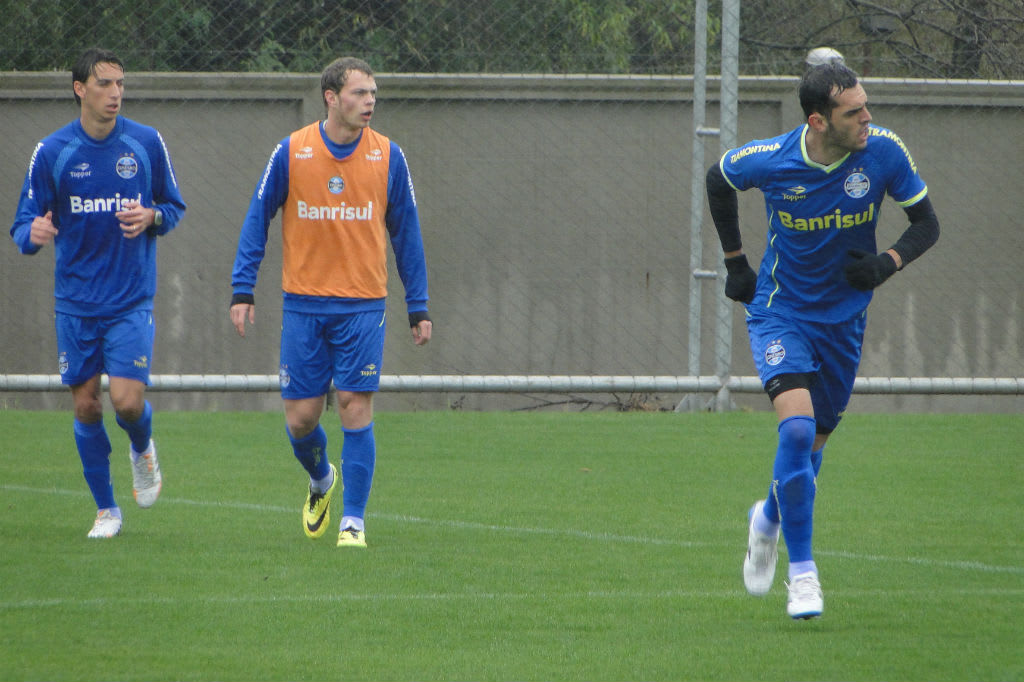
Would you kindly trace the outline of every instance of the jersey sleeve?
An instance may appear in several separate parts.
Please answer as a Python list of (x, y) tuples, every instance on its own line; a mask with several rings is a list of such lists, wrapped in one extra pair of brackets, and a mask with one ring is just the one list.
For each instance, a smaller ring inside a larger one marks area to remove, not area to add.
[[(44, 215), (48, 210), (52, 210), (55, 194), (45, 161), (44, 142), (39, 142), (33, 151), (21, 192), (10, 234), (22, 254), (29, 255), (37, 253), (42, 247), (30, 243), (31, 224), (36, 217)], [(60, 221), (54, 216), (55, 224)]]
[(260, 265), (265, 254), (270, 222), (287, 197), (288, 189), (288, 160), (289, 138), (284, 138), (273, 151), (262, 176), (253, 193), (248, 210), (241, 229), (232, 275), (233, 294), (253, 294)]
[(156, 131), (156, 136), (159, 146), (155, 158), (159, 160), (153, 176), (153, 196), (154, 208), (159, 209), (163, 215), (162, 225), (155, 227), (159, 235), (167, 234), (180, 222), (184, 215), (186, 206), (179, 189), (168, 149), (161, 135)]
[(396, 260), (397, 270), (405, 288), (407, 309), (410, 313), (427, 311), (428, 291), (425, 257), (414, 187), (405, 156), (397, 143), (391, 142), (388, 182), (388, 207), (385, 219)]
[(801, 134), (803, 128), (798, 128), (784, 135), (768, 139), (753, 140), (739, 147), (727, 151), (721, 158), (719, 165), (723, 176), (732, 187), (739, 191), (763, 187), (777, 169), (780, 157), (793, 142), (795, 136)]
[(887, 187), (887, 192), (900, 207), (906, 208), (917, 203), (927, 195), (927, 186), (920, 176), (916, 165), (908, 149), (900, 137), (890, 131), (882, 129), (881, 131), (887, 155), (886, 162), (892, 172)]

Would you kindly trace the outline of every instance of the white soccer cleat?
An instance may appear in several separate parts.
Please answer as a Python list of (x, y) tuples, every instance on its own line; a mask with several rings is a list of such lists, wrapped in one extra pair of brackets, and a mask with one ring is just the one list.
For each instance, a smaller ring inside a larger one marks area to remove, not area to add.
[(823, 613), (823, 594), (818, 578), (814, 573), (809, 572), (795, 576), (788, 586), (789, 593), (787, 607), (788, 615), (795, 619), (808, 619), (818, 617)]
[(779, 529), (772, 535), (765, 535), (756, 531), (754, 525), (754, 517), (761, 513), (766, 500), (758, 500), (750, 511), (750, 520), (748, 530), (748, 548), (743, 565), (743, 574), (745, 587), (750, 594), (757, 596), (763, 596), (769, 592), (773, 582), (778, 556), (777, 550), (779, 535)]
[(89, 538), (111, 538), (120, 534), (122, 523), (122, 519), (116, 516), (108, 509), (103, 509), (98, 511), (97, 516), (93, 525), (87, 536)]
[(146, 452), (132, 459), (133, 481), (133, 494), (139, 507), (144, 508), (151, 507), (156, 501), (162, 486), (162, 478), (154, 442), (151, 438)]

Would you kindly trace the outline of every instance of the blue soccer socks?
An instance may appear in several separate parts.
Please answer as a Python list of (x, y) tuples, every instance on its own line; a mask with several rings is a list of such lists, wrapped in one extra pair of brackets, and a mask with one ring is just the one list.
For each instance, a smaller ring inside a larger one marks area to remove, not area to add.
[(110, 461), (111, 445), (102, 420), (87, 424), (74, 419), (74, 433), (76, 444), (83, 466), (83, 473), (98, 509), (107, 509), (117, 507), (114, 496), (110, 472)]
[(300, 439), (295, 439), (290, 431), (286, 428), (293, 450), (294, 456), (308, 473), (311, 481), (324, 479), (330, 475), (330, 467), (329, 458), (326, 451), (327, 445), (327, 436), (322, 426), (318, 423), (314, 430)]
[(370, 492), (375, 465), (375, 441), (372, 421), (368, 426), (356, 430), (343, 429), (344, 439), (342, 452), (343, 516), (363, 519)]
[(128, 422), (119, 415), (116, 415), (116, 423), (128, 434), (131, 444), (133, 456), (144, 453), (148, 450), (150, 441), (152, 436), (152, 421), (153, 411), (150, 403), (145, 401), (142, 415), (134, 422)]
[(794, 416), (779, 423), (779, 440), (773, 473), (774, 485), (783, 535), (791, 563), (812, 560), (811, 550), (813, 527), (813, 510), (815, 495), (815, 476), (811, 458), (811, 453), (815, 436), (815, 419), (805, 416)]

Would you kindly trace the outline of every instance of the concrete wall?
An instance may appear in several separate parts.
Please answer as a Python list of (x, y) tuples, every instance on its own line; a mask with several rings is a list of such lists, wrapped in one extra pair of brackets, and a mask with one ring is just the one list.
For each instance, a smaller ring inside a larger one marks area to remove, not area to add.
[[(413, 172), (427, 249), (435, 340), (426, 348), (414, 348), (407, 335), (401, 285), (393, 278), (385, 374), (687, 374), (688, 345), (690, 163), (692, 144), (692, 81), (686, 78), (377, 75), (380, 99), (373, 126), (402, 144)], [(938, 246), (880, 289), (872, 306), (862, 376), (1020, 376), (1024, 361), (1024, 279), (1018, 264), (1024, 245), (1020, 222), (1020, 162), (1024, 157), (1024, 84), (865, 80), (875, 122), (898, 132), (908, 144), (927, 182), (944, 230)], [(189, 210), (183, 223), (161, 242), (154, 374), (276, 374), (280, 312), (280, 241), (277, 221), (257, 291), (257, 326), (245, 341), (236, 337), (227, 319), (230, 274), (240, 223), (271, 149), (287, 133), (323, 115), (317, 74), (127, 74), (125, 115), (160, 128), (171, 152)], [(9, 239), (0, 252), (0, 374), (56, 372), (52, 309), (52, 251), (24, 258)], [(0, 103), (6, 135), (0, 140), (0, 211), (9, 229), (31, 151), (38, 139), (77, 116), (68, 74), (0, 73)], [(794, 79), (744, 79), (740, 86), (739, 140), (771, 136), (800, 123)], [(861, 397), (850, 407), (862, 410), (1020, 411), (1022, 397)], [(522, 396), (382, 394), (380, 409), (509, 408), (538, 403)], [(166, 409), (280, 409), (277, 394), (162, 394), (151, 394), (156, 406)], [(762, 198), (755, 192), (740, 196), (745, 247), (756, 256), (763, 250), (764, 220)], [(721, 285), (710, 282), (703, 288), (702, 374), (714, 373), (714, 319)], [(733, 375), (754, 374), (738, 305), (734, 312)], [(0, 405), (65, 408), (65, 394), (0, 393)], [(880, 244), (894, 242), (906, 224), (902, 211), (889, 201), (880, 224)], [(714, 268), (721, 252), (709, 219), (703, 238), (704, 263)], [(740, 406), (765, 409), (765, 397), (735, 396)], [(669, 408), (680, 396), (645, 396), (636, 398)], [(706, 164), (720, 154), (712, 142)], [(708, 120), (718, 120), (714, 102)]]

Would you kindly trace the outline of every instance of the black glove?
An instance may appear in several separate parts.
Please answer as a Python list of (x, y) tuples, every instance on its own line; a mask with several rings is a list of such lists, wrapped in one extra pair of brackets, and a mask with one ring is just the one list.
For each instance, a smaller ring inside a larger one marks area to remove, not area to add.
[(725, 287), (725, 295), (730, 299), (743, 303), (750, 303), (755, 295), (757, 279), (757, 274), (750, 266), (745, 255), (740, 255), (724, 259), (727, 272)]
[(850, 249), (847, 254), (854, 260), (844, 268), (845, 276), (849, 284), (856, 289), (864, 291), (872, 290), (880, 285), (895, 273), (898, 269), (894, 259), (886, 252), (877, 255), (858, 249)]

